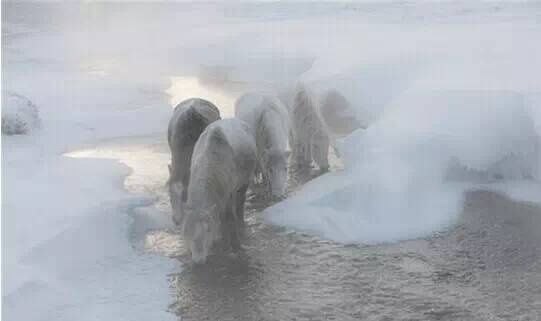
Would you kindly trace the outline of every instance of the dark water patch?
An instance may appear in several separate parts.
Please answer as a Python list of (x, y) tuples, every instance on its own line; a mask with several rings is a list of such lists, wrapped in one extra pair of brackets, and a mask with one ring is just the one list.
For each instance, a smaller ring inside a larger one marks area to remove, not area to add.
[[(454, 227), (427, 238), (380, 245), (343, 245), (314, 236), (266, 224), (259, 212), (277, 200), (266, 199), (262, 185), (251, 190), (246, 209), (246, 223), (240, 254), (225, 252), (218, 246), (205, 265), (192, 265), (179, 233), (173, 228), (157, 228), (147, 231), (143, 238), (146, 250), (177, 259), (183, 271), (169, 276), (173, 298), (169, 310), (184, 320), (455, 320), (541, 320), (541, 238), (539, 233), (541, 222), (541, 207), (512, 201), (492, 192), (472, 192), (467, 194), (463, 211)], [(131, 190), (157, 195), (158, 199), (154, 206), (163, 216), (171, 215), (164, 183), (167, 177), (168, 154), (164, 135), (133, 143), (108, 146), (105, 150), (116, 150), (135, 170), (126, 183)], [(321, 174), (315, 169), (291, 171), (288, 192), (293, 194), (307, 181)], [(341, 170), (336, 164), (331, 170)]]
[(541, 217), (540, 208), (513, 202), (493, 193), (478, 192), (467, 195), (468, 204), (458, 226), (431, 238), (376, 246), (345, 246), (310, 236), (266, 225), (258, 216), (261, 204), (249, 203), (248, 222), (243, 252), (238, 255), (218, 255), (213, 257), (206, 266), (189, 266), (174, 278), (173, 287), (178, 296), (171, 308), (185, 320), (477, 320), (510, 320), (507, 316), (514, 315), (519, 320), (537, 320), (540, 312), (539, 308), (541, 275), (539, 253), (533, 251), (541, 245), (541, 241), (536, 234), (525, 231), (525, 223), (537, 222)]

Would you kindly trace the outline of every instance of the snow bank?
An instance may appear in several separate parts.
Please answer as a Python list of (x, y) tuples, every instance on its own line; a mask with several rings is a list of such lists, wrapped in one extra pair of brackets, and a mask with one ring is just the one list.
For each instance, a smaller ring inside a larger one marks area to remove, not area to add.
[(2, 94), (2, 122), (1, 128), (2, 134), (9, 135), (15, 135), (26, 134), (38, 127), (39, 123), (39, 117), (38, 108), (28, 99), (20, 95), (11, 92), (3, 91)]
[(346, 243), (374, 243), (400, 240), (427, 235), (452, 223), (462, 208), (462, 192), (473, 183), (533, 178), (536, 174), (541, 161), (539, 152), (540, 138), (536, 133), (532, 118), (525, 107), (523, 97), (517, 93), (485, 91), (440, 91), (436, 92), (412, 92), (400, 96), (385, 111), (379, 120), (366, 130), (357, 130), (345, 140), (342, 152), (344, 156), (345, 171), (323, 176), (309, 183), (297, 194), (290, 199), (266, 210), (266, 216), (270, 222), (280, 225), (291, 226), (315, 233), (327, 238)]
[[(136, 207), (147, 206), (153, 202), (153, 198), (132, 195), (125, 191), (123, 185), (124, 177), (130, 173), (129, 168), (111, 160), (68, 158), (57, 152), (76, 139), (86, 136), (84, 128), (60, 123), (59, 132), (45, 127), (42, 134), (26, 137), (4, 137), (2, 145), (2, 281), (3, 318), (23, 320), (113, 320), (172, 319), (173, 315), (167, 312), (167, 305), (170, 301), (167, 275), (178, 268), (174, 261), (146, 253), (135, 247), (131, 239), (135, 222), (133, 212)], [(71, 134), (70, 138), (53, 140)]]
[(133, 223), (132, 210), (136, 207), (150, 204), (152, 199), (130, 195), (122, 189), (122, 176), (129, 173), (128, 168), (112, 161), (62, 158), (29, 168), (26, 164), (10, 164), (10, 170), (2, 173), (3, 182), (9, 189), (4, 189), (2, 206), (3, 220), (2, 242), (4, 249), (3, 254), (2, 281), (3, 318), (18, 320), (128, 320), (154, 319), (167, 320), (173, 317), (166, 311), (167, 305), (163, 302), (169, 302), (168, 281), (164, 276), (173, 271), (175, 264), (169, 260), (138, 252), (130, 241), (130, 230)]
[[(331, 88), (340, 91), (357, 111), (357, 119), (369, 126), (367, 130), (358, 130), (340, 143), (345, 165), (344, 171), (325, 175), (307, 184), (289, 199), (266, 210), (265, 217), (271, 223), (314, 233), (327, 238), (346, 243), (372, 243), (394, 241), (424, 236), (449, 226), (461, 212), (463, 192), (472, 189), (497, 189), (517, 199), (539, 201), (535, 193), (540, 190), (540, 155), (539, 102), (541, 63), (541, 45), (530, 40), (541, 36), (541, 29), (528, 19), (493, 20), (493, 16), (480, 14), (475, 21), (464, 23), (462, 14), (448, 14), (445, 24), (438, 20), (442, 17), (427, 7), (418, 6), (424, 21), (410, 24), (389, 23), (358, 25), (335, 22), (339, 30), (356, 35), (355, 41), (343, 42), (337, 39), (326, 39), (312, 68), (301, 79), (319, 94)], [(538, 15), (539, 7), (531, 7), (532, 17)]]
[[(131, 195), (124, 190), (123, 182), (130, 169), (113, 160), (73, 159), (63, 155), (68, 151), (112, 137), (142, 135), (164, 131), (171, 111), (163, 92), (168, 84), (167, 79), (150, 77), (146, 70), (136, 77), (114, 61), (117, 57), (94, 55), (91, 50), (80, 50), (79, 44), (85, 41), (87, 49), (93, 45), (87, 33), (88, 11), (77, 4), (2, 3), (2, 27), (8, 26), (2, 36), (2, 86), (26, 98), (38, 107), (41, 126), (38, 135), (2, 135), (2, 318), (17, 320), (167, 320), (175, 317), (167, 311), (170, 300), (168, 274), (179, 269), (175, 261), (143, 252), (131, 240), (135, 207), (148, 205), (155, 201), (147, 196)], [(9, 111), (3, 100), (2, 113)]]
[[(407, 140), (397, 146), (416, 146), (420, 140), (434, 140), (434, 145), (441, 149), (436, 151), (440, 157), (453, 162), (454, 166), (482, 173), (493, 179), (520, 179), (533, 178), (537, 173), (540, 160), (538, 154), (540, 146), (533, 116), (525, 104), (524, 95), (519, 93), (500, 91), (486, 91), (470, 90), (466, 91), (453, 90), (449, 91), (409, 92), (400, 96), (385, 111), (381, 120), (366, 134), (378, 140), (383, 138), (383, 142), (377, 141), (378, 145), (397, 150), (395, 140)], [(351, 155), (351, 150), (347, 150), (347, 162), (351, 163), (360, 159)], [(351, 137), (349, 141), (362, 141), (365, 137)], [(426, 159), (432, 163), (432, 159)], [(350, 145), (345, 147), (351, 149)], [(379, 128), (379, 132), (374, 133)]]

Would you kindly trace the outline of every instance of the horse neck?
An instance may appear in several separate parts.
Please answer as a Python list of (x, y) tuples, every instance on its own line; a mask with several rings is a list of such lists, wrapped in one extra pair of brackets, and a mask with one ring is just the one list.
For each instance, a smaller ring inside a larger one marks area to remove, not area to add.
[(220, 158), (219, 155), (211, 153), (210, 157), (198, 162), (197, 167), (193, 172), (190, 180), (188, 200), (190, 204), (201, 206), (210, 206), (215, 205), (219, 207), (223, 206), (228, 196), (228, 192), (235, 178), (229, 166), (222, 166), (225, 164), (229, 164), (232, 160)]
[[(260, 149), (262, 147), (266, 149), (280, 147), (282, 141), (284, 141), (287, 137), (287, 132), (284, 128), (283, 120), (280, 116), (279, 112), (273, 109), (274, 110), (267, 110), (262, 113), (260, 121), (261, 126), (258, 126), (258, 130), (257, 134), (258, 136), (257, 143), (259, 144), (263, 143), (263, 146), (259, 146)], [(285, 137), (282, 136), (286, 135)]]

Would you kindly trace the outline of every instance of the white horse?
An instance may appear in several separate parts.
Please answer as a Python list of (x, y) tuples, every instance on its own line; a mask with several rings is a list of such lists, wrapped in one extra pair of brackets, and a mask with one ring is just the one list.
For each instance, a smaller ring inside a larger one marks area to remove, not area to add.
[(172, 159), (169, 168), (170, 177), (168, 183), (170, 199), (173, 211), (173, 221), (178, 225), (182, 225), (183, 213), (182, 206), (187, 199), (187, 188), (189, 184), (191, 159), (194, 147), (200, 135), (210, 123), (220, 119), (220, 114), (216, 106), (205, 100), (197, 98), (192, 98), (179, 103), (175, 108), (169, 123), (168, 132), (168, 142), (171, 152)]
[(184, 223), (182, 228), (183, 236), (191, 251), (193, 261), (197, 263), (204, 263), (209, 253), (211, 246), (221, 237), (226, 245), (237, 251), (240, 247), (240, 241), (239, 237), (240, 229), (244, 224), (244, 206), (247, 188), (253, 177), (256, 161), (256, 147), (254, 139), (247, 124), (237, 119), (226, 119), (217, 121), (208, 126), (201, 136), (196, 144), (192, 158), (191, 167), (190, 183), (188, 189)]
[(329, 137), (324, 125), (318, 114), (312, 94), (300, 83), (297, 88), (291, 111), (292, 125), (293, 130), (291, 135), (294, 157), (298, 165), (302, 167), (310, 166), (313, 160), (318, 166), (321, 171), (327, 171), (329, 167), (328, 159)]
[(318, 106), (318, 111), (329, 137), (331, 146), (339, 156), (339, 150), (337, 141), (347, 136), (359, 128), (365, 128), (358, 119), (355, 111), (345, 97), (335, 89), (331, 89), (324, 92), (321, 96)]
[(287, 187), (287, 178), (288, 170), (287, 166), (289, 154), (288, 147), (289, 121), (288, 111), (281, 101), (275, 97), (268, 95), (256, 93), (250, 93), (242, 96), (238, 99), (235, 105), (235, 116), (244, 121), (249, 125), (255, 138), (257, 149), (257, 156), (258, 162), (257, 171), (261, 173), (264, 181), (267, 186), (270, 193), (275, 197), (280, 197), (284, 195)]

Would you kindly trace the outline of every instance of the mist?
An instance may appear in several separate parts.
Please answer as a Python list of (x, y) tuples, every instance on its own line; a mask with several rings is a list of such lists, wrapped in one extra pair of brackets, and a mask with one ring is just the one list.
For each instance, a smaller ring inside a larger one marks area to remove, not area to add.
[[(263, 221), (341, 244), (384, 244), (422, 238), (452, 229), (465, 210), (467, 193), (476, 190), (495, 191), (514, 200), (538, 206), (541, 198), (541, 4), (534, 2), (302, 2), (161, 2), (95, 1), (38, 2), (2, 1), (2, 89), (20, 95), (37, 107), (40, 126), (26, 135), (2, 136), (2, 177), (3, 315), (13, 319), (100, 320), (172, 319), (169, 275), (187, 270), (176, 258), (184, 254), (148, 254), (143, 245), (150, 231), (157, 232), (167, 250), (179, 248), (163, 195), (168, 155), (162, 146), (173, 107), (182, 100), (195, 96), (215, 102), (225, 119), (234, 115), (234, 100), (247, 91), (271, 92), (290, 104), (295, 87), (301, 83), (312, 91), (316, 102), (331, 88), (345, 96), (362, 128), (336, 141), (340, 168), (294, 188), (288, 198), (262, 211)], [(143, 139), (143, 151), (120, 144), (120, 152), (102, 151), (97, 146), (118, 139)], [(260, 275), (258, 268), (241, 261)], [(87, 148), (92, 152), (72, 153)]]

